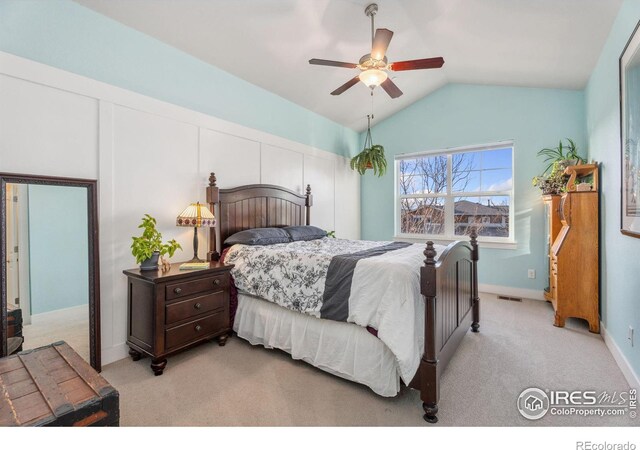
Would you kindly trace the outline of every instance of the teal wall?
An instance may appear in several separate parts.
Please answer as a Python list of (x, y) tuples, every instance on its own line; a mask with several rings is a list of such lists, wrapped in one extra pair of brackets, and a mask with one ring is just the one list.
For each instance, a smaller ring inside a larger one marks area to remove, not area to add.
[(88, 236), (87, 213), (87, 192), (85, 188), (52, 186), (29, 185), (28, 191), (29, 203), (29, 246), (31, 298), (31, 315), (82, 305), (88, 303)]
[[(621, 166), (618, 60), (640, 17), (640, 0), (625, 0), (618, 15), (586, 90), (586, 104), (590, 157), (601, 163), (601, 268), (601, 308), (602, 320), (607, 331), (626, 357), (637, 374), (640, 374), (640, 281), (639, 270), (640, 240), (620, 234), (620, 208)], [(631, 324), (635, 330), (635, 347), (631, 347), (627, 337), (628, 328)]]
[(335, 153), (348, 156), (357, 149), (358, 133), (245, 81), (146, 35), (69, 0), (1, 0), (0, 5), (0, 50), (133, 91), (223, 119)]
[[(368, 173), (362, 178), (361, 201), (362, 239), (390, 240), (394, 233), (394, 175), (393, 156), (397, 154), (510, 140), (514, 140), (515, 234), (518, 249), (482, 249), (479, 276), (480, 283), (541, 290), (547, 285), (545, 278), (545, 257), (544, 214), (540, 190), (531, 186), (531, 178), (544, 170), (544, 162), (535, 155), (540, 148), (555, 146), (560, 138), (572, 137), (584, 154), (586, 141), (584, 92), (578, 91), (449, 84), (378, 124), (372, 130), (373, 142), (384, 145), (390, 169), (384, 177), (378, 178)], [(527, 269), (536, 269), (537, 279), (528, 279)]]

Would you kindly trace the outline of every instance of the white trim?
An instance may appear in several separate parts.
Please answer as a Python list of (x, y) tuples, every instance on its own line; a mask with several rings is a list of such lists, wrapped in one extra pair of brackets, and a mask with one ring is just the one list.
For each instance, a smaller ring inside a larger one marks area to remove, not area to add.
[(477, 151), (499, 149), (505, 147), (513, 147), (515, 142), (512, 138), (508, 140), (495, 142), (488, 144), (480, 144), (463, 146), (432, 149), (422, 151), (396, 154), (394, 157), (395, 160), (410, 159), (417, 156), (422, 156), (426, 154), (442, 154), (444, 153), (449, 154), (479, 150)]
[(542, 290), (538, 290), (522, 288), (518, 288), (498, 285), (484, 284), (479, 284), (478, 287), (479, 292), (487, 293), (512, 297), (517, 297), (526, 299), (546, 301)]
[(122, 343), (106, 348), (102, 349), (101, 359), (101, 363), (103, 367), (108, 364), (121, 360), (128, 357), (128, 351), (129, 349), (126, 343)]
[(0, 73), (12, 77), (110, 103), (127, 108), (147, 113), (245, 139), (327, 159), (343, 159), (349, 161), (351, 157), (346, 157), (335, 153), (242, 125), (138, 93), (132, 91), (59, 69), (48, 65), (0, 51)]
[(631, 388), (640, 389), (640, 378), (624, 355), (615, 341), (607, 331), (603, 323), (601, 321), (600, 325), (602, 337), (606, 345), (627, 381)]
[[(432, 241), (436, 244), (443, 245), (448, 245), (453, 242), (465, 239), (465, 236), (456, 236), (455, 238), (443, 236), (413, 235), (396, 235), (391, 239), (395, 241), (414, 243), (425, 243), (428, 241)], [(478, 237), (479, 248), (489, 248), (496, 249), (513, 250), (517, 249), (517, 242), (507, 240), (503, 241), (493, 240), (484, 240), (487, 238)]]
[(89, 315), (88, 304), (80, 305), (46, 312), (32, 315), (31, 317), (33, 326), (50, 321), (71, 321), (86, 318), (88, 323)]

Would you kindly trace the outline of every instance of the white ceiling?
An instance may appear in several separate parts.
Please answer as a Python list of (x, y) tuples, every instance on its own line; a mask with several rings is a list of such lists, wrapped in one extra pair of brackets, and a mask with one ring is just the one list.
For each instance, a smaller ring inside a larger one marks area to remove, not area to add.
[[(369, 89), (360, 83), (339, 96), (330, 96), (330, 92), (357, 74), (358, 70), (308, 65), (310, 57), (357, 63), (362, 55), (370, 52), (370, 23), (363, 10), (372, 0), (74, 0), (77, 2), (164, 42), (341, 124), (359, 131), (366, 128), (366, 115), (372, 110)], [(374, 110), (377, 121), (389, 116), (449, 82), (577, 89), (584, 89), (623, 0), (376, 0), (380, 7), (376, 20), (376, 28), (390, 28), (395, 34), (387, 52), (389, 62), (438, 56), (444, 56), (446, 66), (439, 70), (422, 70), (392, 73), (392, 78), (405, 94), (394, 101), (379, 88), (374, 92)]]

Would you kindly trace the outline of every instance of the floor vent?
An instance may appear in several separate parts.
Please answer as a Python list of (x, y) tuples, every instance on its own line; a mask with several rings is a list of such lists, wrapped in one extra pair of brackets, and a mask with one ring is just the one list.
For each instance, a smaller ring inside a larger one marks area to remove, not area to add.
[(501, 300), (513, 301), (518, 302), (522, 302), (522, 298), (515, 297), (511, 297), (499, 295), (497, 298)]

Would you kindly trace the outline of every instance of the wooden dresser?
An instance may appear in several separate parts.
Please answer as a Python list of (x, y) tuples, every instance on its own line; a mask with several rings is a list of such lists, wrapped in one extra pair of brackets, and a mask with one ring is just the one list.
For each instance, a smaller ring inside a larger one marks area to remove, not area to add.
[[(567, 192), (562, 195), (557, 209), (551, 208), (551, 214), (557, 214), (562, 227), (553, 241), (550, 252), (550, 286), (546, 298), (552, 302), (555, 313), (554, 326), (564, 327), (566, 317), (584, 318), (589, 324), (589, 331), (599, 334), (599, 196), (597, 178), (597, 164), (568, 167), (566, 173), (573, 176), (567, 185)], [(578, 178), (593, 175), (593, 191), (577, 192), (573, 182), (576, 178), (575, 174)]]
[(168, 355), (213, 338), (218, 338), (219, 345), (224, 345), (230, 331), (229, 320), (229, 289), (231, 265), (225, 265), (218, 262), (211, 262), (209, 269), (183, 271), (179, 270), (180, 263), (172, 264), (170, 271), (141, 271), (137, 269), (125, 270), (124, 274), (128, 276), (128, 337), (127, 341), (132, 359), (136, 361), (146, 354), (152, 357), (151, 367), (155, 375), (161, 375), (166, 367)]

